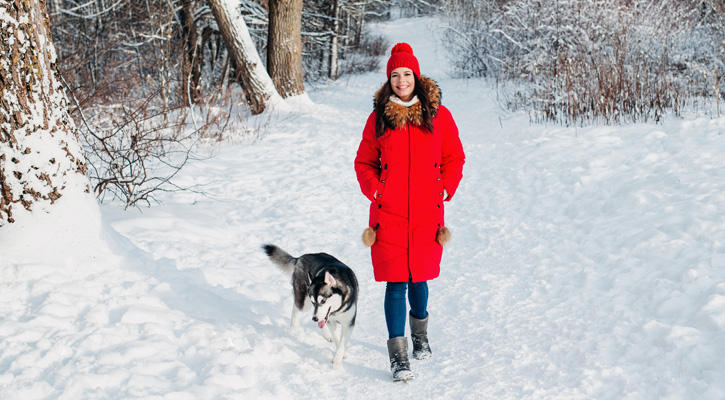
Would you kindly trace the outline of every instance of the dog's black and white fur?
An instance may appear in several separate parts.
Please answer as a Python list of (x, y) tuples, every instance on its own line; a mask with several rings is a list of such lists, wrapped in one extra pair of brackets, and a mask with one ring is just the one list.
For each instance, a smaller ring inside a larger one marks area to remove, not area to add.
[[(353, 270), (334, 257), (326, 253), (306, 254), (296, 258), (274, 245), (266, 244), (263, 248), (270, 260), (284, 272), (292, 275), (292, 283), (294, 299), (290, 328), (293, 332), (299, 330), (299, 324), (300, 312), (314, 307), (313, 319), (323, 331), (323, 335), (328, 341), (336, 343), (336, 349), (332, 362), (336, 366), (340, 365), (345, 354), (346, 346), (355, 324), (357, 308), (358, 288), (357, 280)], [(341, 327), (339, 337), (334, 334), (338, 323)]]

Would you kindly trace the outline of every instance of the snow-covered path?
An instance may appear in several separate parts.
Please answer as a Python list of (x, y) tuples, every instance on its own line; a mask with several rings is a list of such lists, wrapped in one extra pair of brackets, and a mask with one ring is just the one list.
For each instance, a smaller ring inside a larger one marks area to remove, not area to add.
[[(467, 157), (462, 185), (446, 212), (454, 238), (445, 251), (441, 277), (430, 283), (430, 337), (434, 358), (412, 363), (417, 380), (403, 385), (391, 383), (385, 340), (387, 336), (382, 311), (384, 284), (373, 281), (368, 252), (359, 239), (367, 220), (367, 200), (360, 194), (352, 164), (373, 94), (385, 80), (383, 72), (352, 77), (310, 90), (311, 104), (300, 102), (298, 112), (281, 118), (255, 144), (220, 144), (211, 159), (192, 163), (182, 174), (180, 185), (200, 185), (207, 197), (190, 192), (164, 194), (163, 205), (138, 211), (103, 205), (103, 216), (123, 238), (91, 215), (67, 233), (97, 237), (93, 243), (74, 242), (62, 249), (48, 245), (48, 258), (22, 229), (0, 232), (0, 327), (0, 397), (30, 399), (164, 398), (169, 399), (359, 398), (536, 399), (725, 399), (725, 157), (725, 119), (668, 120), (663, 124), (578, 129), (528, 124), (527, 115), (506, 115), (495, 108), (494, 93), (484, 82), (449, 79), (445, 73), (445, 59), (434, 36), (435, 19), (406, 19), (374, 27), (395, 42), (410, 42), (420, 61), (422, 73), (439, 81), (444, 101), (458, 123)], [(313, 322), (307, 319), (300, 334), (287, 332), (292, 301), (289, 281), (266, 259), (259, 246), (271, 241), (293, 254), (328, 251), (355, 269), (361, 286), (358, 321), (343, 368), (333, 369), (330, 362), (335, 347), (324, 340)]]

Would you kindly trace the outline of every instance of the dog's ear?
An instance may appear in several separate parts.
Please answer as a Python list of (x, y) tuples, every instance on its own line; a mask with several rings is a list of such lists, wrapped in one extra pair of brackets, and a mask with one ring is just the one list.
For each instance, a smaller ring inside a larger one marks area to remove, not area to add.
[(326, 284), (334, 287), (336, 285), (336, 281), (332, 275), (328, 272), (326, 272), (325, 275), (325, 282)]
[(312, 284), (313, 277), (310, 271), (308, 271), (307, 274), (307, 282), (308, 286)]

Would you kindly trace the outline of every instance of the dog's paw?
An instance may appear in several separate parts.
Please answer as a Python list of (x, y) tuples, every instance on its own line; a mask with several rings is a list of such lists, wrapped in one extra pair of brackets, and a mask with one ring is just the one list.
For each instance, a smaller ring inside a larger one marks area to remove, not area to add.
[(332, 364), (333, 368), (338, 369), (342, 367), (342, 360), (337, 360), (334, 358), (333, 357)]

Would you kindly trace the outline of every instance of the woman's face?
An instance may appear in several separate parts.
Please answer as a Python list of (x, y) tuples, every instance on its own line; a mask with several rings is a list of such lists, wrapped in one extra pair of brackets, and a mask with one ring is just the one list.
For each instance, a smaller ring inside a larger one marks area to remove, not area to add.
[(412, 99), (415, 85), (414, 74), (411, 69), (404, 67), (393, 69), (390, 76), (390, 83), (395, 94), (403, 101), (408, 101)]

